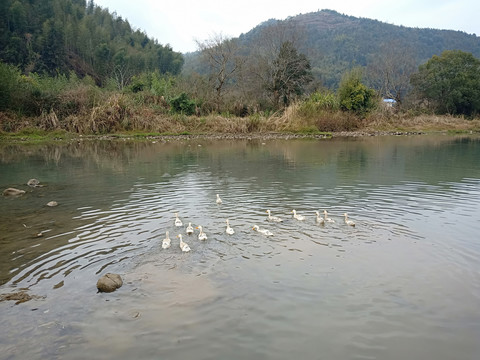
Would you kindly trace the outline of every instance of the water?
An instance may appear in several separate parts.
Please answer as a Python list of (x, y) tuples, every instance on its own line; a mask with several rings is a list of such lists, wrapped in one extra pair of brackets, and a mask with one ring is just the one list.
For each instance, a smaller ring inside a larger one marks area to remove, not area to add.
[[(382, 137), (342, 140), (273, 140), (217, 141), (201, 140), (128, 142), (89, 141), (58, 145), (4, 145), (0, 147), (0, 188), (15, 187), (28, 191), (23, 197), (0, 197), (0, 295), (24, 289), (39, 297), (17, 305), (12, 301), (0, 302), (0, 359), (114, 359), (292, 359), (478, 359), (480, 352), (480, 239), (480, 139), (473, 137), (420, 136), (412, 137)], [(202, 225), (209, 239), (202, 243), (193, 236), (183, 235), (193, 252), (181, 253), (176, 236), (180, 231), (173, 224), (175, 211), (185, 224)], [(113, 294), (96, 293), (96, 280), (107, 271), (121, 274), (125, 284)], [(326, 209), (336, 223), (316, 225), (314, 212)], [(166, 230), (171, 233), (172, 247), (163, 251), (160, 246)], [(266, 237), (251, 230), (254, 224), (272, 231), (274, 236)], [(266, 209), (285, 220), (281, 223), (266, 222)], [(32, 189), (24, 184), (33, 176), (46, 186)], [(357, 223), (353, 229), (342, 222), (345, 211)], [(224, 233), (227, 217), (236, 233), (230, 237)], [(292, 208), (307, 218), (302, 222), (292, 219)], [(215, 204), (217, 192), (222, 197), (223, 205)], [(57, 207), (45, 206), (51, 200), (59, 202)]]

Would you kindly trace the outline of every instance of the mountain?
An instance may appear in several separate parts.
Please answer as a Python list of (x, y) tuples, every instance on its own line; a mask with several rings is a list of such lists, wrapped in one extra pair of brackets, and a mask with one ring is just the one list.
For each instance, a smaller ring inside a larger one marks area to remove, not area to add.
[(0, 61), (18, 66), (24, 73), (35, 72), (52, 75), (63, 74), (73, 71), (82, 77), (89, 74), (100, 86), (110, 78), (117, 77), (123, 80), (141, 72), (158, 70), (162, 73), (179, 74), (183, 64), (183, 55), (175, 52), (169, 47), (161, 45), (154, 39), (149, 38), (145, 33), (133, 28), (127, 20), (98, 6), (91, 0), (51, 0), (33, 1), (29, 0), (0, 0)]
[[(475, 57), (480, 58), (480, 37), (458, 31), (412, 28), (394, 25), (374, 20), (344, 15), (332, 10), (322, 10), (320, 11), (293, 16), (283, 20), (272, 19), (260, 24), (248, 32), (239, 36), (238, 40), (245, 50), (245, 55), (250, 55), (252, 50), (274, 34), (282, 38), (293, 40), (299, 52), (305, 54), (310, 61), (314, 75), (327, 87), (335, 87), (344, 72), (355, 66), (367, 66), (373, 63), (386, 53), (396, 54), (400, 57), (410, 56), (416, 67), (425, 62), (434, 55), (439, 55), (446, 50), (460, 50), (472, 53)], [(192, 61), (192, 57), (187, 60)]]

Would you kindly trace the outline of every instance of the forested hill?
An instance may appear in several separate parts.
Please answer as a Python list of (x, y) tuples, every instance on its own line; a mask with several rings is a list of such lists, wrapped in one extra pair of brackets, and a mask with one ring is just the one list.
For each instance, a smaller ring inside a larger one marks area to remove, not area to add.
[(425, 62), (434, 55), (439, 55), (445, 50), (460, 50), (472, 53), (475, 57), (480, 58), (480, 37), (458, 31), (412, 28), (384, 23), (380, 21), (343, 15), (331, 10), (321, 11), (293, 16), (283, 21), (273, 20), (266, 21), (245, 34), (240, 35), (239, 39), (246, 49), (252, 48), (266, 37), (271, 37), (273, 32), (282, 33), (281, 36), (293, 38), (298, 50), (306, 55), (310, 61), (315, 75), (327, 86), (334, 85), (345, 71), (353, 66), (367, 66), (387, 55), (411, 59), (417, 66)]
[(183, 55), (175, 52), (168, 46), (163, 46), (154, 39), (149, 38), (145, 33), (132, 27), (127, 20), (98, 6), (91, 0), (87, 4), (87, 0), (43, 0), (39, 1), (23, 0), (0, 0), (0, 60), (6, 63), (17, 65), (25, 73), (34, 72), (51, 74), (66, 73), (73, 70), (80, 76), (89, 75), (100, 85), (110, 77), (127, 77), (141, 72), (158, 70), (162, 73), (178, 74), (183, 66)]

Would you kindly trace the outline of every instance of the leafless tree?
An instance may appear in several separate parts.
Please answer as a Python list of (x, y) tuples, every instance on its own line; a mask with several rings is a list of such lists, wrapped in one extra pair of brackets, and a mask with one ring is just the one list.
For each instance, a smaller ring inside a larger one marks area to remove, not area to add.
[(132, 77), (132, 72), (127, 62), (122, 64), (118, 64), (114, 66), (112, 73), (113, 77), (115, 80), (118, 90), (122, 91), (126, 85), (127, 86), (130, 82)]
[(368, 65), (367, 69), (369, 78), (372, 86), (378, 90), (384, 97), (393, 99), (400, 103), (402, 102), (410, 87), (410, 77), (417, 69), (416, 63), (414, 58), (413, 53), (409, 47), (402, 43), (398, 42), (388, 43), (383, 45), (379, 55)]
[(196, 43), (205, 63), (208, 64), (210, 80), (212, 84), (215, 94), (216, 105), (218, 110), (222, 102), (223, 93), (229, 81), (233, 80), (235, 75), (241, 68), (245, 62), (245, 58), (240, 55), (240, 50), (236, 39), (232, 39), (220, 34), (216, 34), (202, 42), (197, 40)]

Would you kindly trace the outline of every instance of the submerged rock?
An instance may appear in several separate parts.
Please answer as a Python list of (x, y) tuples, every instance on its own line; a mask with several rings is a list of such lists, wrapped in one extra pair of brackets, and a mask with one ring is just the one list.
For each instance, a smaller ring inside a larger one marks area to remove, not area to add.
[(112, 292), (119, 288), (123, 285), (123, 282), (119, 274), (108, 273), (104, 275), (97, 281), (97, 288), (99, 292)]
[(38, 179), (33, 178), (31, 179), (27, 182), (27, 185), (31, 187), (35, 187), (39, 186), (40, 182)]
[(15, 188), (8, 188), (3, 191), (3, 196), (16, 196), (25, 194), (25, 192), (24, 190), (20, 190)]
[(21, 290), (21, 291), (10, 293), (4, 294), (0, 294), (0, 302), (3, 301), (15, 301), (15, 305), (34, 299), (42, 298), (40, 296), (34, 295), (29, 295), (25, 290)]

